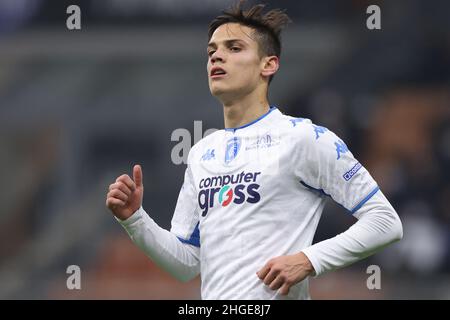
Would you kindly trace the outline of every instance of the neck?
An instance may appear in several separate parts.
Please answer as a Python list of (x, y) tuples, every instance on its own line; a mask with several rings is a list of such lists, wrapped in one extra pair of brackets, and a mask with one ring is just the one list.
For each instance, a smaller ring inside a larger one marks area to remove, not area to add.
[(238, 100), (232, 101), (223, 102), (224, 116), (224, 120), (225, 128), (234, 128), (242, 126), (251, 122), (255, 120), (263, 115), (269, 111), (270, 106), (268, 101), (265, 96), (256, 96), (248, 95)]

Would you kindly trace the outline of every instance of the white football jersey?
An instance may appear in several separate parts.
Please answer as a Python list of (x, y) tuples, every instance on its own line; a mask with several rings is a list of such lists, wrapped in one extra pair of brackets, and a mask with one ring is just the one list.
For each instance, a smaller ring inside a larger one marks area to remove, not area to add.
[(353, 214), (379, 190), (377, 184), (366, 169), (356, 160), (343, 141), (327, 128), (315, 125), (308, 119), (291, 117), (283, 114), (274, 106), (267, 113), (258, 119), (242, 127), (217, 131), (198, 142), (190, 151), (183, 187), (180, 192), (172, 222), (171, 231), (183, 242), (200, 247), (201, 278), (202, 282), (201, 294), (203, 299), (309, 299), (308, 280), (304, 280), (291, 288), (288, 296), (284, 296), (266, 286), (256, 275), (269, 259), (279, 256), (298, 253), (311, 245), (326, 199), (330, 197)]

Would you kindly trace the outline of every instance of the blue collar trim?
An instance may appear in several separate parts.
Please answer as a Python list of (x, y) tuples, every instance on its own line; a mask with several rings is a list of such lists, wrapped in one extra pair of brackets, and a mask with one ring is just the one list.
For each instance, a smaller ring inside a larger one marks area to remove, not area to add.
[(277, 109), (277, 107), (273, 106), (271, 106), (268, 112), (267, 112), (258, 118), (252, 121), (251, 122), (239, 127), (231, 128), (225, 128), (226, 131), (231, 131), (235, 132), (236, 130), (245, 128), (252, 125), (261, 120), (267, 116), (273, 111)]

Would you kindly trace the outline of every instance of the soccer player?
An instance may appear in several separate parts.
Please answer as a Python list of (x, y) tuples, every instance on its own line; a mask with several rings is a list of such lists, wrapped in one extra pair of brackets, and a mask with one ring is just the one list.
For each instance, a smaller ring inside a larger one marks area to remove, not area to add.
[[(283, 11), (276, 9), (264, 13), (264, 5), (256, 5), (245, 11), (241, 2), (213, 20), (209, 26), (208, 59), (207, 68), (210, 92), (223, 104), (225, 128), (209, 135), (193, 146), (188, 157), (188, 164), (169, 232), (158, 226), (142, 207), (143, 193), (143, 176), (141, 167), (135, 164), (132, 178), (123, 173), (109, 188), (106, 204), (137, 246), (143, 250), (155, 263), (178, 279), (187, 281), (201, 274), (201, 295), (203, 299), (309, 299), (308, 278), (346, 266), (373, 254), (384, 247), (402, 238), (402, 227), (399, 217), (367, 170), (356, 160), (343, 141), (328, 129), (314, 124), (308, 119), (290, 117), (268, 102), (268, 87), (279, 66), (281, 48), (280, 32), (290, 19)], [(311, 245), (325, 202), (328, 196), (346, 208), (356, 221), (348, 230), (330, 239)]]

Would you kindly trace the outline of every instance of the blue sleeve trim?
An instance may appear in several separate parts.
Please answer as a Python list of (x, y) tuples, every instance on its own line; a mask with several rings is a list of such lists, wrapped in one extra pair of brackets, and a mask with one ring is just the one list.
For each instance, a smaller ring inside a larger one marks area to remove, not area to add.
[(331, 197), (329, 194), (325, 193), (326, 192), (322, 189), (318, 189), (311, 186), (302, 181), (299, 182), (304, 186), (309, 189), (317, 192), (321, 194), (322, 195), (326, 196)]
[(374, 195), (380, 190), (379, 186), (378, 186), (372, 190), (364, 199), (351, 210), (351, 214), (353, 214), (358, 210)]
[(331, 195), (326, 193), (323, 189), (318, 189), (311, 186), (302, 181), (300, 181), (301, 184), (310, 190), (318, 193), (318, 195), (323, 196), (329, 197), (330, 198), (336, 203), (346, 210), (349, 211), (348, 209), (344, 207), (341, 203), (337, 202)]
[(187, 239), (187, 240), (180, 237), (176, 237), (183, 243), (184, 243), (192, 245), (200, 248), (200, 238), (199, 223), (197, 223), (197, 224), (194, 229), (194, 230), (189, 239)]

